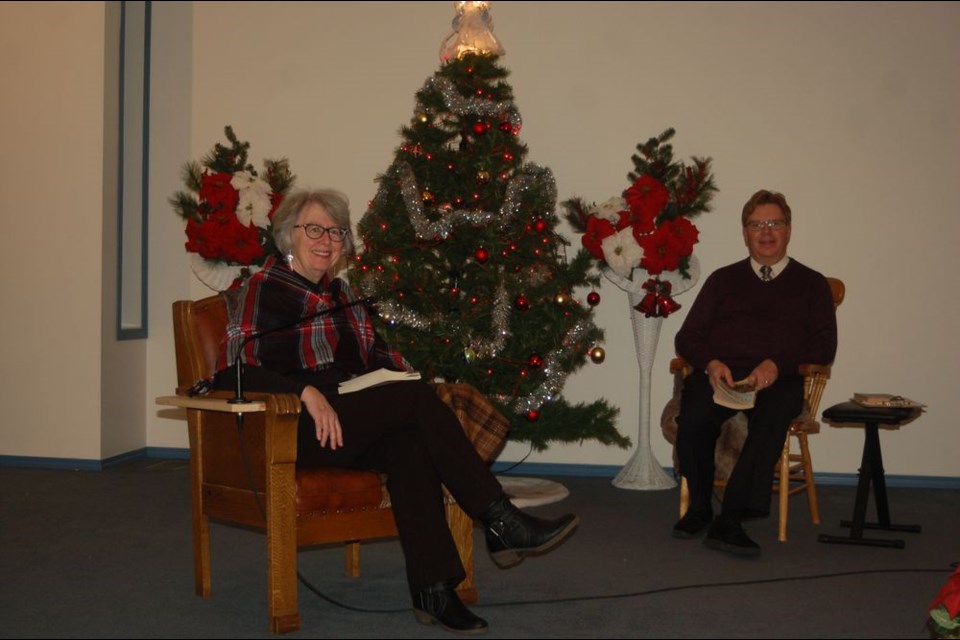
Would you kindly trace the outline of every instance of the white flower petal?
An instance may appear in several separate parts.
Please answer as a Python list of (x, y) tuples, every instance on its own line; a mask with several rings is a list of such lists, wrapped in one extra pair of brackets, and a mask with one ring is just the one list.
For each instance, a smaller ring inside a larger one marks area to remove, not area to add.
[(604, 239), (601, 243), (604, 258), (611, 270), (620, 276), (625, 278), (629, 276), (633, 268), (638, 267), (644, 253), (643, 248), (639, 245), (633, 235), (631, 226), (620, 231)]
[(596, 216), (610, 221), (616, 224), (619, 222), (619, 212), (627, 210), (627, 205), (625, 201), (622, 197), (612, 197), (604, 202), (590, 209), (590, 213)]
[(263, 194), (253, 189), (249, 189), (240, 192), (239, 200), (237, 210), (237, 217), (245, 225), (249, 224), (251, 221), (257, 226), (265, 229), (269, 227), (270, 223), (268, 216), (272, 205), (269, 193)]

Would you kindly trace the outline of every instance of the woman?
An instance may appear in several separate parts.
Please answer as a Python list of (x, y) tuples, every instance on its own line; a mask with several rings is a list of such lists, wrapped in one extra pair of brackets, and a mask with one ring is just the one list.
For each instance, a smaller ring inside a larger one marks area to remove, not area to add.
[[(246, 388), (261, 391), (298, 393), (302, 403), (298, 434), (298, 466), (326, 466), (370, 469), (385, 472), (405, 560), (416, 619), (425, 624), (437, 622), (450, 631), (481, 634), (488, 625), (463, 605), (454, 589), (466, 576), (444, 516), (441, 485), (445, 485), (465, 512), (482, 523), (490, 555), (500, 567), (513, 566), (529, 554), (544, 552), (562, 542), (578, 524), (577, 516), (568, 515), (549, 521), (529, 516), (513, 506), (466, 436), (456, 417), (428, 385), (420, 381), (403, 381), (339, 396), (336, 385), (349, 377), (379, 368), (410, 370), (410, 365), (375, 332), (371, 319), (346, 282), (332, 277), (353, 252), (347, 199), (337, 191), (321, 190), (288, 195), (272, 220), (274, 240), (283, 258), (273, 257), (245, 285), (231, 317), (222, 353), (218, 387), (231, 388), (232, 374), (224, 370), (241, 346)], [(296, 324), (298, 320), (337, 307), (334, 311)], [(269, 331), (293, 323), (292, 330)]]

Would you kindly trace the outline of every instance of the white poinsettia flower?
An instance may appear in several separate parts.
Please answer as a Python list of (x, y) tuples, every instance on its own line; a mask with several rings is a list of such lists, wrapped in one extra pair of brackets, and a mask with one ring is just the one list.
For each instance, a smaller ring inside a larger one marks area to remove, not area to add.
[(605, 260), (612, 271), (624, 278), (629, 276), (633, 268), (638, 266), (644, 255), (644, 250), (636, 241), (631, 226), (607, 237), (601, 242), (601, 246)]
[(245, 171), (239, 171), (233, 174), (231, 185), (238, 191), (239, 199), (237, 210), (237, 218), (242, 224), (247, 225), (252, 221), (255, 225), (261, 228), (268, 228), (270, 223), (268, 216), (272, 206), (271, 199), (271, 188), (265, 181)]
[(615, 224), (619, 223), (619, 212), (629, 209), (623, 197), (612, 197), (602, 203), (593, 207), (590, 211), (593, 215), (607, 220)]

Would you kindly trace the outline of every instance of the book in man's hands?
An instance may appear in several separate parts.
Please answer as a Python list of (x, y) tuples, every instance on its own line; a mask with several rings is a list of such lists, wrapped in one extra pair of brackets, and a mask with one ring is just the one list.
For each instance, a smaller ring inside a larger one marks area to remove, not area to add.
[(748, 383), (746, 379), (735, 382), (733, 387), (728, 385), (721, 379), (716, 386), (713, 397), (715, 403), (732, 409), (739, 410), (750, 409), (754, 407), (756, 396), (756, 391), (753, 385)]
[(397, 371), (381, 368), (339, 383), (338, 390), (340, 395), (354, 392), (371, 387), (403, 381), (412, 380), (418, 380), (422, 377), (419, 372), (403, 371)]
[(916, 408), (925, 407), (925, 405), (903, 397), (898, 395), (883, 393), (855, 393), (852, 399), (856, 404), (867, 407), (897, 407)]

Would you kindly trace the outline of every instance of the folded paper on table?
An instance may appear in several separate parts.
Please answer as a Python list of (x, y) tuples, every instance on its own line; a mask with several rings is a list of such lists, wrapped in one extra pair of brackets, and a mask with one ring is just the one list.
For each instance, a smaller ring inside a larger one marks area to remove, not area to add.
[(884, 393), (855, 393), (851, 400), (857, 404), (866, 407), (893, 407), (916, 408), (923, 408), (925, 405), (899, 395)]

